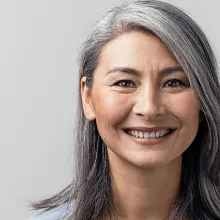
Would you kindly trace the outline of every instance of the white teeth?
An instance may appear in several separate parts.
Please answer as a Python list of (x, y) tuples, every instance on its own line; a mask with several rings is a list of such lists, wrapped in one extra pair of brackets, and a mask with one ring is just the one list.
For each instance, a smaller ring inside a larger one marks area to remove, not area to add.
[(164, 129), (161, 133), (160, 131), (160, 137), (164, 136), (165, 132), (165, 131)]
[(149, 138), (150, 134), (148, 132), (144, 132), (144, 138)]
[(143, 132), (139, 132), (139, 137), (142, 138), (144, 137), (144, 133)]
[(135, 137), (138, 137), (139, 133), (138, 131), (135, 131)]
[(150, 138), (155, 138), (155, 132), (151, 132), (150, 134)]
[(145, 132), (132, 130), (128, 130), (127, 133), (135, 137), (140, 138), (146, 138), (150, 139), (151, 138), (155, 138), (162, 137), (168, 134), (169, 132), (170, 134), (170, 129), (166, 129), (168, 130), (163, 130), (156, 132)]
[(156, 137), (159, 137), (160, 136), (160, 132), (156, 132)]

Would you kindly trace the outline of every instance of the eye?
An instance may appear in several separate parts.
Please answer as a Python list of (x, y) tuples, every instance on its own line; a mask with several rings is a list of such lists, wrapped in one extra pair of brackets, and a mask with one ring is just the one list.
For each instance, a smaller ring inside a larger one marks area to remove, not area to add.
[(116, 82), (115, 81), (114, 86), (124, 87), (129, 88), (134, 88), (135, 86), (133, 82), (129, 80), (120, 80)]
[(167, 80), (164, 85), (164, 87), (175, 87), (173, 88), (178, 87), (189, 87), (189, 85), (187, 85), (183, 82), (181, 80), (175, 79), (169, 79), (171, 80)]

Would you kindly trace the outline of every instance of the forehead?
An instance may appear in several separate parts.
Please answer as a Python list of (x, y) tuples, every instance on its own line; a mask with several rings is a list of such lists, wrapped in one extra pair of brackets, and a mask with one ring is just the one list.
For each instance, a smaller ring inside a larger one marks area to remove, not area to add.
[(118, 36), (114, 39), (106, 44), (104, 46), (100, 55), (98, 67), (109, 69), (115, 66), (128, 66), (137, 69), (141, 71), (147, 70), (158, 71), (163, 68), (168, 66), (177, 64), (177, 62), (173, 55), (168, 49), (164, 43), (157, 37), (152, 34), (139, 31), (131, 31), (133, 32), (124, 33)]

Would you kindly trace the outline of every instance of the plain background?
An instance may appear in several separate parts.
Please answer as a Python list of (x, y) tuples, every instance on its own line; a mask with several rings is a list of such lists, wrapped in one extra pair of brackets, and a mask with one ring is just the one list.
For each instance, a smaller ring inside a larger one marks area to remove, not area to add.
[[(0, 219), (11, 220), (23, 220), (32, 213), (28, 207), (29, 202), (50, 196), (62, 189), (70, 182), (72, 170), (72, 138), (77, 88), (77, 80), (78, 72), (77, 57), (80, 46), (89, 31), (93, 21), (97, 20), (108, 8), (122, 2), (118, 0), (83, 0), (79, 1), (73, 0), (9, 0), (0, 2), (0, 102), (0, 130), (1, 134), (0, 143), (1, 148), (0, 159)], [(220, 16), (219, 12), (220, 0), (170, 0), (169, 2), (179, 6), (191, 15), (202, 28), (207, 35), (217, 54), (220, 50), (220, 30), (219, 26)]]

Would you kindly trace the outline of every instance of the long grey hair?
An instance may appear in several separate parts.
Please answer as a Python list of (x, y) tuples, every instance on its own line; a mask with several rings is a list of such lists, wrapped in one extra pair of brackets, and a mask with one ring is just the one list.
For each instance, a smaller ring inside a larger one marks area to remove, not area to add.
[(133, 0), (122, 4), (109, 10), (106, 14), (96, 25), (88, 37), (83, 46), (79, 59), (79, 86), (77, 119), (75, 131), (75, 173), (73, 182), (61, 192), (50, 198), (34, 204), (35, 209), (44, 209), (46, 210), (65, 205), (69, 207), (65, 219), (72, 220), (96, 220), (107, 214), (111, 214), (114, 207), (112, 199), (111, 177), (106, 146), (99, 134), (97, 128), (96, 121), (88, 121), (85, 117), (83, 111), (80, 92), (80, 81), (83, 76), (87, 77), (86, 86), (92, 90), (93, 80), (93, 74), (99, 61), (100, 52), (105, 44), (113, 39), (120, 34), (134, 30), (151, 33), (158, 37), (168, 48), (173, 54), (188, 76), (190, 81), (191, 87), (200, 106), (201, 114), (204, 119), (200, 124), (197, 136), (193, 142), (183, 154), (182, 172), (181, 185), (178, 197), (173, 207), (170, 219), (174, 219), (183, 218), (197, 220), (220, 219), (220, 123), (220, 87), (218, 79), (218, 68), (215, 56), (205, 35), (196, 23), (186, 14), (181, 10), (167, 3), (153, 0)]

